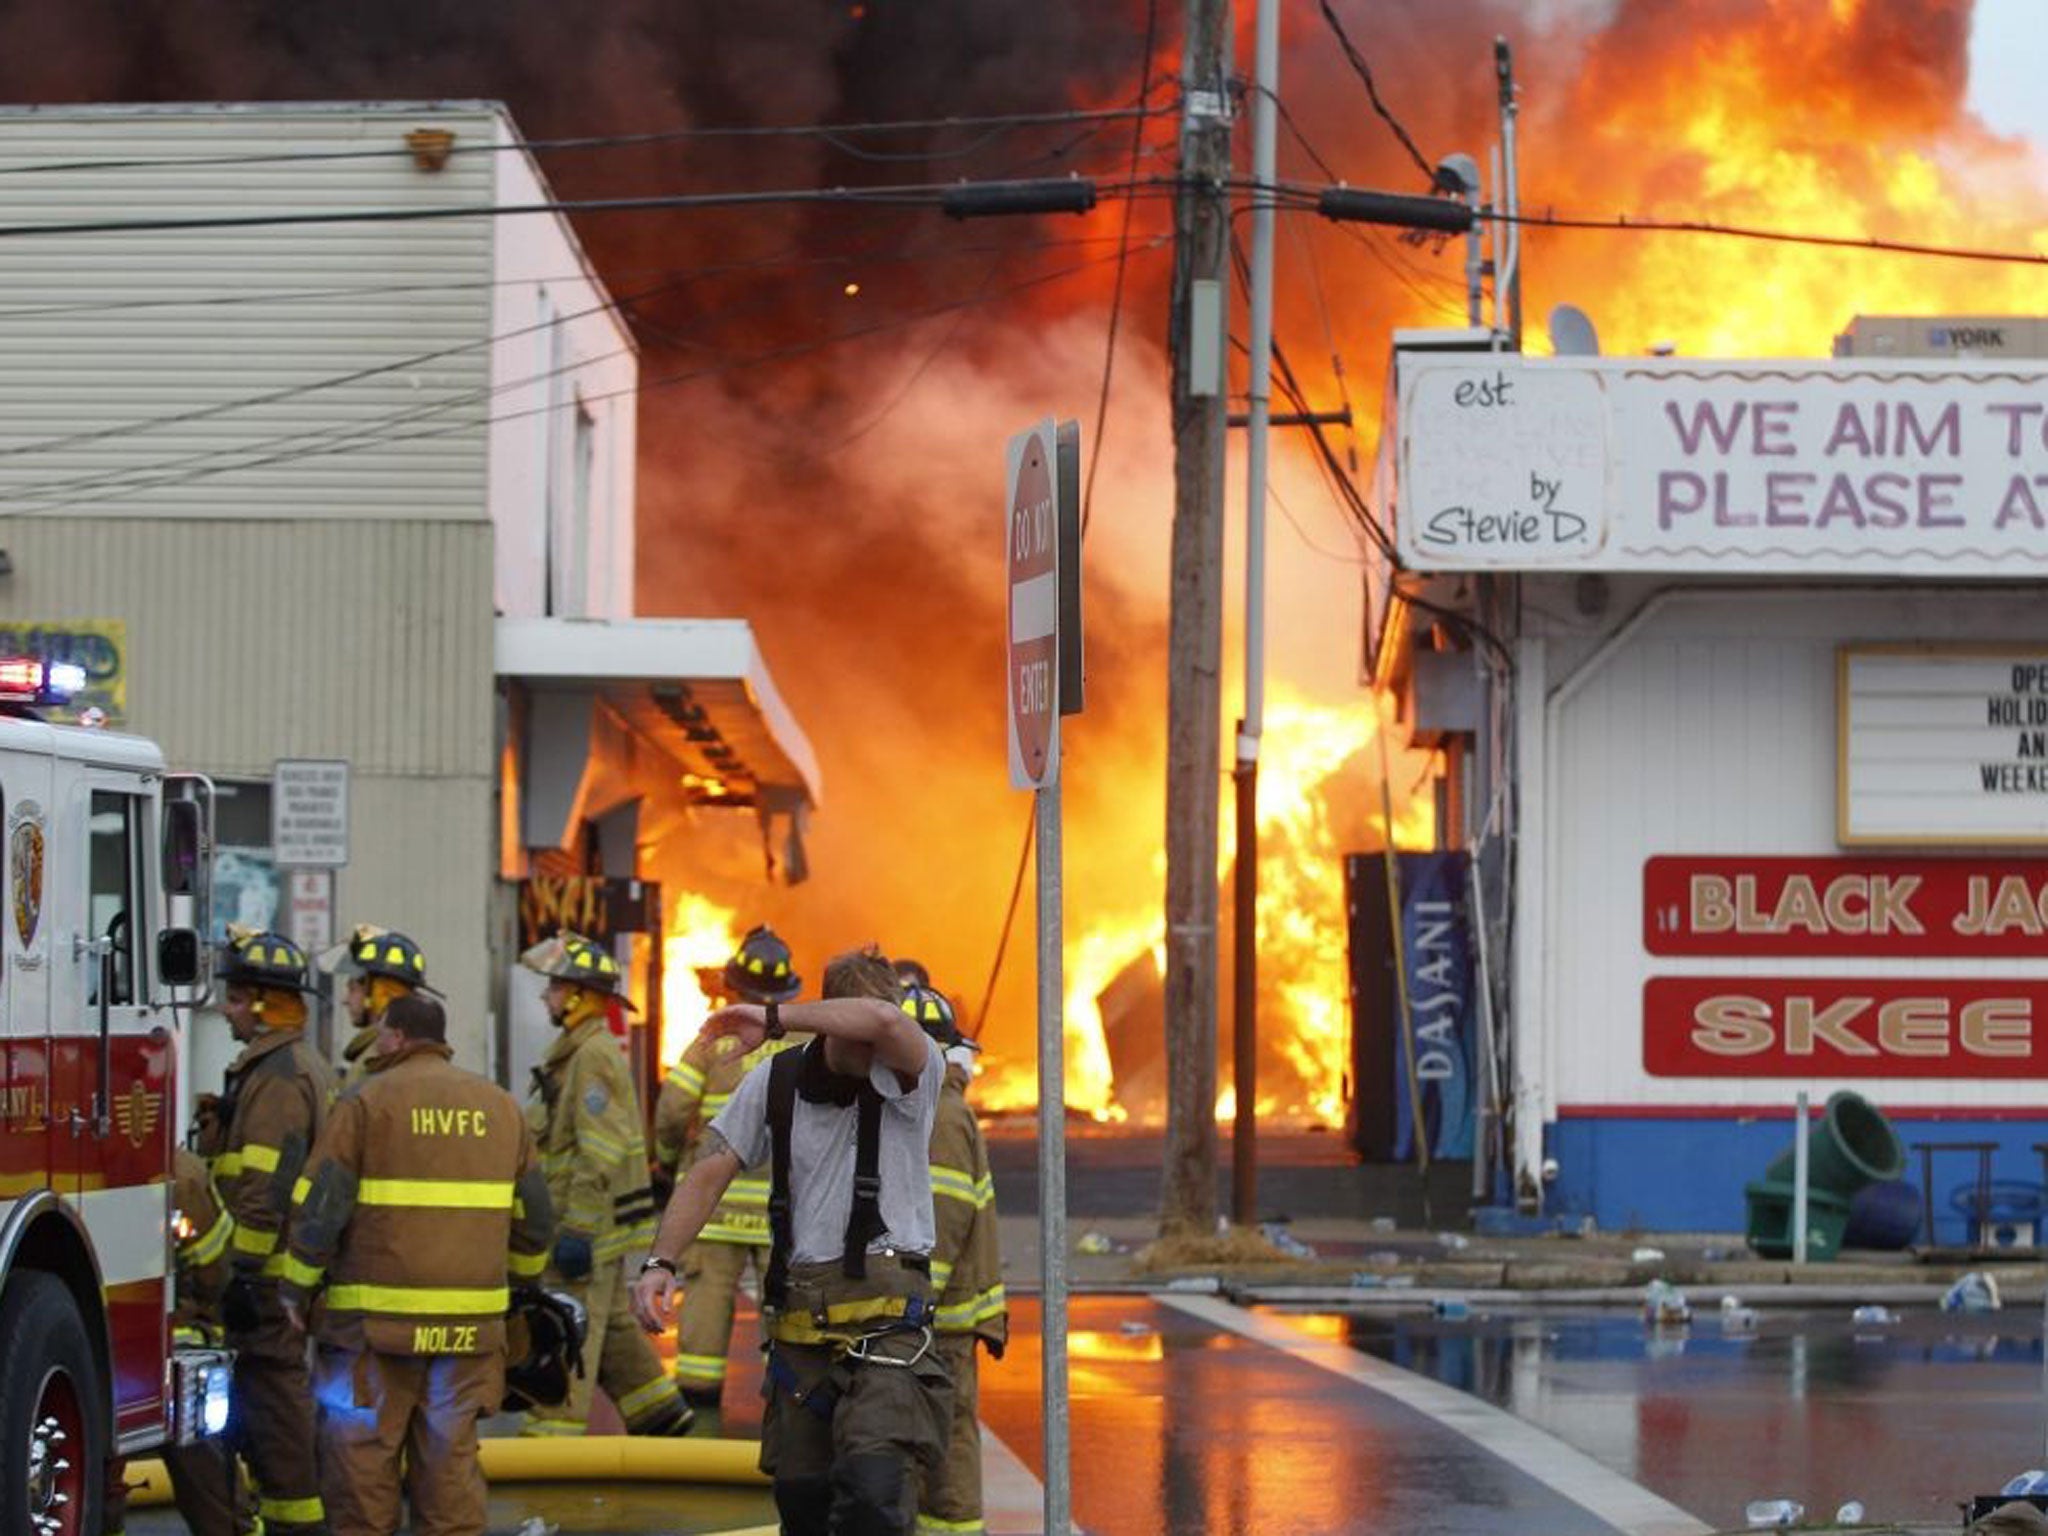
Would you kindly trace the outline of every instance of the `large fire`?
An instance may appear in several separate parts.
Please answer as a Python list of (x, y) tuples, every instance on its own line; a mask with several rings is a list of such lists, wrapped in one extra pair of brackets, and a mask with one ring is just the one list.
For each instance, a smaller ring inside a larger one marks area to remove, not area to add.
[(733, 953), (741, 936), (737, 913), (708, 898), (688, 891), (664, 892), (665, 932), (663, 943), (662, 1028), (661, 1057), (664, 1064), (674, 1062), (718, 999), (702, 983), (701, 972), (720, 967)]
[[(1347, 706), (1316, 703), (1281, 689), (1268, 712), (1259, 783), (1260, 895), (1258, 914), (1260, 1074), (1259, 1113), (1269, 1123), (1341, 1124), (1350, 1058), (1343, 854), (1385, 839), (1378, 804), (1380, 718), (1373, 699), (1363, 695)], [(1157, 1121), (1163, 1113), (1164, 1046), (1157, 993), (1164, 969), (1163, 919), (1157, 905), (1098, 918), (1068, 937), (1065, 949), (1065, 1105), (1102, 1122)], [(1024, 1052), (991, 1057), (978, 1097), (994, 1111), (1033, 1108), (1039, 1100), (1035, 1059)], [(1429, 798), (1408, 792), (1417, 773), (1413, 754), (1390, 751), (1387, 761), (1396, 765), (1394, 843), (1403, 847), (1427, 846), (1434, 833)], [(1235, 1086), (1224, 1083), (1216, 1114), (1226, 1119), (1235, 1109)], [(1228, 986), (1219, 1000), (1219, 1026), (1227, 1040), (1231, 1020)], [(1113, 1026), (1141, 1036), (1112, 1048)], [(1231, 875), (1231, 852), (1219, 854), (1219, 882)], [(1118, 1011), (1118, 1021), (1105, 1019), (1105, 1002)]]

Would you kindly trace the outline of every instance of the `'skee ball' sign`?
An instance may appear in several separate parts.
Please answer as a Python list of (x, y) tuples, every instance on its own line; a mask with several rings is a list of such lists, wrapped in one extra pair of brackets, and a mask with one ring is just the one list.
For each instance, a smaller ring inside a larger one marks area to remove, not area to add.
[[(1644, 985), (1644, 1069), (1656, 1076), (2030, 1078), (2048, 1071), (2048, 977), (1896, 977), (1724, 976), (1654, 977)], [(1645, 862), (1642, 941), (1656, 956), (2048, 959), (2048, 859), (1863, 859), (1657, 856)]]

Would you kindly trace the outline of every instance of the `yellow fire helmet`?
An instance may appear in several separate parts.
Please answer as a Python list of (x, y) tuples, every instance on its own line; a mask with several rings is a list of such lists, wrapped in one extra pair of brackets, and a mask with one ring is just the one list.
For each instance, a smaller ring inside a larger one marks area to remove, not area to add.
[(625, 993), (625, 978), (615, 958), (606, 948), (580, 935), (566, 931), (533, 945), (520, 956), (520, 964), (551, 979), (566, 981), (587, 989), (612, 996), (629, 1008), (635, 1007)]

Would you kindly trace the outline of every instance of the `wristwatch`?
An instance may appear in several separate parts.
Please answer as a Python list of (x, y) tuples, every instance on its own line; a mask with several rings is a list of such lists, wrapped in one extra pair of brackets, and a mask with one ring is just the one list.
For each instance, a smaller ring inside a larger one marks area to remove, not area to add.
[(639, 1272), (643, 1275), (654, 1270), (660, 1270), (668, 1274), (673, 1279), (678, 1277), (677, 1267), (674, 1262), (656, 1255), (650, 1255), (643, 1261)]
[(785, 1037), (787, 1030), (779, 1018), (779, 1001), (769, 1001), (764, 1005), (765, 1025), (765, 1035), (767, 1039), (778, 1040)]

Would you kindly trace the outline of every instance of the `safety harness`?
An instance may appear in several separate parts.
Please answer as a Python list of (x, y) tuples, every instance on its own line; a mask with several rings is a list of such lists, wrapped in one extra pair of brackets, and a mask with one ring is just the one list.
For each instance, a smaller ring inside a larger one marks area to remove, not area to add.
[[(872, 1084), (835, 1074), (824, 1063), (822, 1037), (797, 1050), (783, 1051), (770, 1062), (766, 1115), (771, 1135), (771, 1173), (768, 1205), (771, 1251), (763, 1286), (763, 1304), (775, 1314), (773, 1332), (779, 1342), (833, 1346), (837, 1355), (832, 1371), (806, 1393), (795, 1369), (768, 1346), (769, 1379), (821, 1417), (830, 1418), (838, 1398), (850, 1387), (850, 1368), (859, 1362), (902, 1367), (915, 1364), (929, 1348), (934, 1305), (925, 1297), (876, 1297), (831, 1304), (801, 1314), (788, 1311), (789, 1263), (794, 1242), (790, 1179), (792, 1132), (796, 1101), (857, 1107), (854, 1192), (844, 1235), (841, 1272), (850, 1279), (864, 1279), (868, 1272), (868, 1244), (888, 1230), (880, 1212), (879, 1162), (882, 1097)], [(908, 1361), (873, 1354), (873, 1345), (884, 1337), (911, 1332), (924, 1334), (923, 1344)]]

